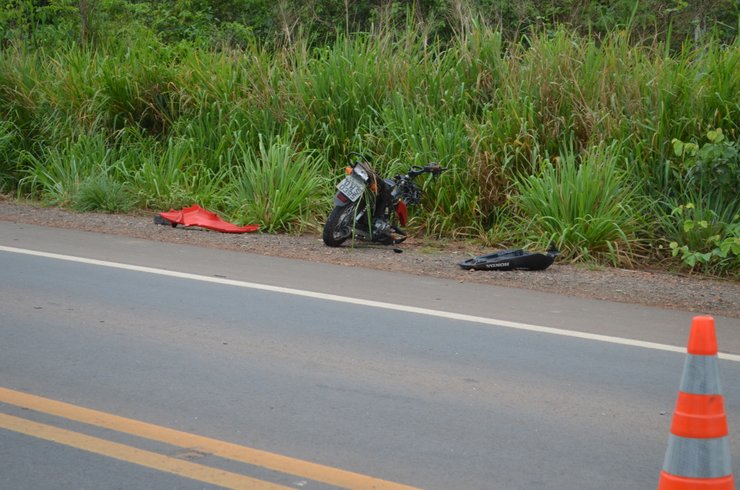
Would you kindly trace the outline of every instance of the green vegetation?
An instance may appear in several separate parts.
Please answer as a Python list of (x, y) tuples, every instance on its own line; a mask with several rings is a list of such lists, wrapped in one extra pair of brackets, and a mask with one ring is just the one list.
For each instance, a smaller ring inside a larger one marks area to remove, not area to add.
[[(491, 246), (545, 246), (554, 239), (567, 259), (627, 266), (659, 262), (703, 273), (737, 277), (740, 272), (740, 48), (737, 7), (721, 0), (689, 6), (680, 2), (592, 2), (576, 16), (570, 1), (553, 2), (535, 23), (535, 5), (524, 1), (518, 14), (498, 0), (425, 2), (426, 7), (380, 9), (370, 2), (306, 2), (292, 10), (288, 2), (178, 0), (179, 10), (166, 11), (161, 2), (108, 0), (30, 2), (12, 1), (0, 18), (0, 191), (80, 210), (124, 212), (134, 209), (164, 210), (197, 203), (240, 223), (257, 223), (270, 232), (298, 232), (320, 226), (329, 211), (333, 189), (351, 150), (369, 153), (383, 173), (437, 160), (452, 169), (437, 180), (426, 182), (426, 198), (411, 220), (415, 233), (437, 238), (474, 239)], [(301, 33), (312, 26), (308, 8), (331, 21), (311, 37)], [(492, 27), (519, 14), (517, 29)]]
[(544, 247), (549, 240), (554, 240), (557, 246), (564, 249), (572, 256), (584, 259), (604, 258), (615, 265), (631, 263), (644, 249), (646, 245), (640, 237), (640, 232), (646, 228), (643, 216), (645, 198), (631, 181), (619, 161), (619, 149), (614, 145), (606, 148), (602, 146), (585, 150), (579, 155), (570, 152), (558, 158), (557, 167), (547, 159), (542, 171), (515, 182), (518, 194), (514, 198), (514, 204), (519, 210), (526, 237)]

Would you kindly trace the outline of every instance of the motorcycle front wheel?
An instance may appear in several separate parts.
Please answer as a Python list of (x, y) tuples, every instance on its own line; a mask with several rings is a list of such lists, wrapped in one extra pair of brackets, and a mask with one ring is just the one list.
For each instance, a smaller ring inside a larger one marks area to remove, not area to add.
[(365, 204), (361, 200), (342, 206), (335, 206), (328, 217), (323, 229), (323, 240), (326, 245), (332, 247), (338, 247), (353, 235), (356, 217), (364, 211)]

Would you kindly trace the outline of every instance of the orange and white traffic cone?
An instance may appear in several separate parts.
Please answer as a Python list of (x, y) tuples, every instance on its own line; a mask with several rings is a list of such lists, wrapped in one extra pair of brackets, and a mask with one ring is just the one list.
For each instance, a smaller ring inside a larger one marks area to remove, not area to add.
[(714, 321), (711, 316), (700, 316), (693, 319), (688, 345), (688, 353), (683, 372), (663, 467), (657, 490), (734, 490), (735, 486), (732, 474), (727, 420), (720, 385), (717, 354), (718, 352)]

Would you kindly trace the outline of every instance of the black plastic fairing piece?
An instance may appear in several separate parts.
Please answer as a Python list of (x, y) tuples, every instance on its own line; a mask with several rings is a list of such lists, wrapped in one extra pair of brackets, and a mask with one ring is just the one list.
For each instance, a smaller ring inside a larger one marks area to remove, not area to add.
[(558, 250), (552, 241), (545, 253), (534, 253), (526, 251), (522, 249), (510, 249), (472, 258), (459, 263), (462, 268), (468, 270), (497, 270), (501, 271), (522, 270), (543, 270), (548, 268), (559, 254)]

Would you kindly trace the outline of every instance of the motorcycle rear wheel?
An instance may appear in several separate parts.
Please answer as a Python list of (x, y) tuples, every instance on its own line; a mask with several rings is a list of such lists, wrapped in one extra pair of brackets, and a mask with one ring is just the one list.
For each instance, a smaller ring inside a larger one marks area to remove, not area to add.
[(332, 247), (338, 247), (353, 235), (356, 216), (363, 212), (365, 204), (360, 200), (343, 206), (335, 206), (328, 217), (323, 229), (323, 240), (326, 245)]

